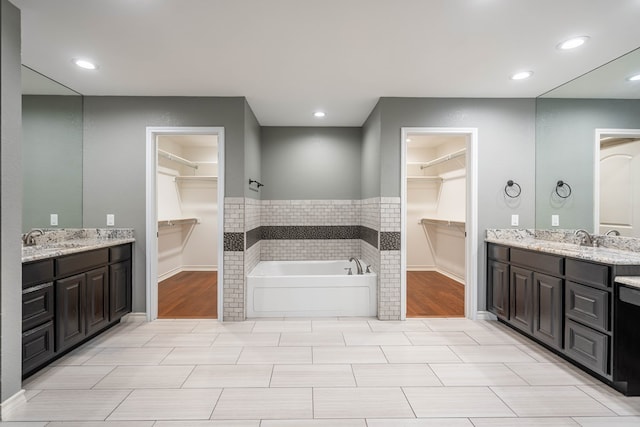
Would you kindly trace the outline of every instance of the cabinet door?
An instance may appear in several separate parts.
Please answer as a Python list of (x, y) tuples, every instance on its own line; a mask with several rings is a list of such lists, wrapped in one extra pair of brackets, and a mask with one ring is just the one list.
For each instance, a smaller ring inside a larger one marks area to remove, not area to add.
[(131, 261), (125, 261), (111, 265), (109, 270), (110, 284), (110, 321), (112, 322), (117, 320), (127, 313), (131, 312)]
[(503, 319), (507, 320), (509, 316), (509, 266), (504, 263), (492, 260), (489, 260), (488, 265), (488, 310)]
[(85, 294), (86, 274), (80, 274), (59, 280), (55, 283), (56, 291), (56, 350), (60, 351), (81, 341), (85, 336), (86, 332), (84, 308), (85, 304)]
[(561, 349), (563, 340), (563, 305), (562, 300), (563, 294), (562, 290), (563, 280), (559, 278), (537, 273), (533, 273), (534, 314), (533, 319), (533, 335), (541, 341), (556, 348)]
[(510, 271), (510, 323), (514, 326), (532, 335), (533, 327), (533, 272), (522, 268), (511, 266)]
[(54, 330), (53, 321), (50, 321), (22, 334), (22, 372), (23, 376), (28, 374), (33, 370), (51, 359), (55, 355), (54, 348)]
[(91, 271), (86, 274), (86, 304), (87, 334), (89, 335), (103, 328), (109, 324), (109, 284), (106, 267), (102, 267)]

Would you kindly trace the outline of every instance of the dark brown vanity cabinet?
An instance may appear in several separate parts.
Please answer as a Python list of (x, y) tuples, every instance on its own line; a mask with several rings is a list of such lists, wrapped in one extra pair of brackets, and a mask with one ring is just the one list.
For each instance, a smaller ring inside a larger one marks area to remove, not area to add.
[[(612, 265), (519, 248), (488, 243), (487, 250), (487, 266), (488, 310), (496, 314), (500, 320), (527, 335), (616, 387), (612, 380), (615, 376), (615, 367), (612, 362), (615, 343), (613, 332), (613, 281), (616, 276), (640, 276), (640, 265)], [(508, 305), (504, 305), (504, 273), (509, 272)]]
[(554, 348), (562, 349), (563, 333), (563, 296), (562, 289), (563, 281), (561, 277), (564, 267), (563, 258), (488, 243), (488, 274), (487, 281), (489, 292), (488, 309), (510, 325)]
[(94, 250), (23, 264), (23, 376), (27, 376), (50, 361), (82, 342), (99, 333), (116, 322), (125, 314), (131, 312), (131, 243), (113, 247)]

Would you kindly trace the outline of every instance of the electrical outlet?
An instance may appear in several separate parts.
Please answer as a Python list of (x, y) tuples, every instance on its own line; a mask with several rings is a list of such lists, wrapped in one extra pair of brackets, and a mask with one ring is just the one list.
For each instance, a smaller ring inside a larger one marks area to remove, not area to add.
[(50, 214), (50, 225), (53, 226), (57, 226), (58, 224), (58, 214)]
[(519, 224), (519, 215), (517, 214), (512, 214), (511, 217), (511, 226), (518, 226)]
[(559, 215), (555, 214), (553, 214), (551, 220), (552, 224), (550, 225), (555, 226), (559, 226)]
[(106, 219), (106, 225), (109, 226), (114, 226), (115, 224), (115, 218), (114, 214), (107, 214)]

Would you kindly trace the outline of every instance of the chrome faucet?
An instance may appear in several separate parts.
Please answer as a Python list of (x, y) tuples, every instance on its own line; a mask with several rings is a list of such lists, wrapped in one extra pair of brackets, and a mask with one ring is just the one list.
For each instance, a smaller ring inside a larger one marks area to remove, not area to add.
[(574, 233), (575, 236), (579, 236), (581, 233), (583, 236), (580, 241), (580, 246), (584, 246), (588, 245), (589, 246), (593, 246), (593, 241), (592, 237), (589, 233), (589, 232), (583, 229), (576, 229)]
[(38, 236), (42, 236), (44, 233), (44, 231), (40, 229), (33, 229), (28, 232), (22, 235), (22, 240), (24, 245), (27, 246), (32, 246), (36, 244), (35, 237), (36, 232)]
[(363, 274), (363, 270), (362, 266), (360, 262), (357, 258), (353, 257), (352, 256), (349, 260), (349, 262), (351, 262), (355, 261), (358, 275), (362, 275)]
[(610, 235), (616, 236), (620, 236), (620, 232), (618, 230), (612, 229), (605, 233), (605, 236), (612, 236)]

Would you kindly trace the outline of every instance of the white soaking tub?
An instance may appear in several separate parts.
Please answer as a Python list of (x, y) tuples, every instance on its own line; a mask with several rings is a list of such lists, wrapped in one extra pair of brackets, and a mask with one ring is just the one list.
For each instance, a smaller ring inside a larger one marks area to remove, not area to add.
[[(335, 316), (377, 316), (377, 276), (374, 272), (358, 275), (355, 262), (343, 261), (260, 261), (247, 277), (247, 317), (312, 317)], [(353, 274), (348, 276), (347, 269), (351, 267)], [(360, 261), (364, 270), (367, 264)]]

